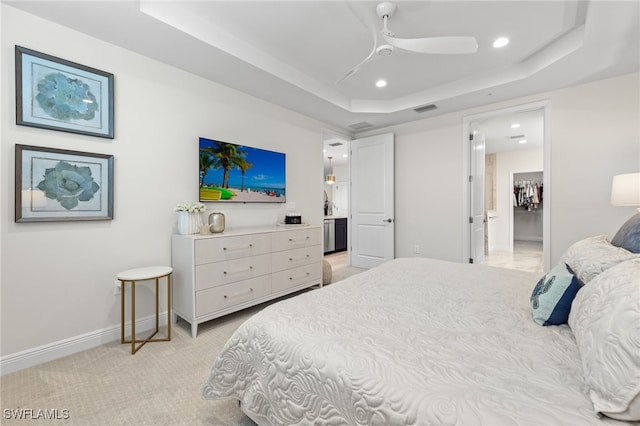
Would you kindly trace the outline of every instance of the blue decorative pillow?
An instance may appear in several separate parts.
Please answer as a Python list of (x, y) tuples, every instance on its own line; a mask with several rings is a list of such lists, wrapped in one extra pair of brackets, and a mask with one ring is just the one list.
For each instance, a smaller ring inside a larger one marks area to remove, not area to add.
[(532, 306), (533, 319), (537, 323), (544, 326), (565, 324), (568, 320), (572, 302), (579, 290), (583, 285), (568, 265), (564, 263), (559, 263), (537, 283), (530, 298)]
[(611, 242), (612, 245), (624, 248), (633, 253), (640, 253), (640, 213), (637, 213), (624, 223), (617, 232)]

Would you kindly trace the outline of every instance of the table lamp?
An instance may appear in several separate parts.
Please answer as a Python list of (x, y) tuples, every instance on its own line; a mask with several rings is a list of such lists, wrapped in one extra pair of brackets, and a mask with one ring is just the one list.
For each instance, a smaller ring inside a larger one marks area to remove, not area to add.
[(640, 173), (631, 173), (618, 175), (613, 177), (611, 193), (611, 204), (615, 206), (640, 206)]

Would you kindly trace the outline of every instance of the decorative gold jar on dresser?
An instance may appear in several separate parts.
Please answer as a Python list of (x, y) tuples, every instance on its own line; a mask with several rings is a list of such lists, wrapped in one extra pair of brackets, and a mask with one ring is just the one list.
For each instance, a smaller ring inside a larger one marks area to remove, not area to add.
[(209, 215), (208, 221), (210, 228), (210, 233), (220, 233), (224, 231), (225, 227), (225, 217), (223, 213), (218, 212), (214, 212)]

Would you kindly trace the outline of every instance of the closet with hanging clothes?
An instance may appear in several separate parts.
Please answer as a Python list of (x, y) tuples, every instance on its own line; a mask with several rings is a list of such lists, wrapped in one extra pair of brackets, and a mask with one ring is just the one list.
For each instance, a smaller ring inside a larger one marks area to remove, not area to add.
[(518, 173), (513, 173), (513, 192), (512, 197), (514, 213), (513, 228), (514, 241), (537, 241), (541, 242), (543, 239), (543, 212), (544, 200), (543, 171), (538, 172)]

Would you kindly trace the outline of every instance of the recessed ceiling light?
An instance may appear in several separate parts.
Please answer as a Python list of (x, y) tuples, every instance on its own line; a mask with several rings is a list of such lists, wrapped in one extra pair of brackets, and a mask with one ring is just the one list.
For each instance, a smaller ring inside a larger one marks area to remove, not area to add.
[(348, 154), (343, 154), (343, 158), (348, 158)]
[(377, 87), (381, 88), (386, 86), (387, 85), (387, 81), (383, 79), (380, 79), (375, 83)]
[(510, 128), (512, 129), (519, 128), (520, 126), (520, 124), (518, 123), (515, 123), (511, 124)]
[(500, 48), (505, 46), (509, 43), (509, 39), (505, 37), (499, 37), (501, 38), (497, 38), (493, 43), (493, 47), (496, 48)]
[(518, 144), (523, 144), (527, 143), (527, 140), (523, 140), (525, 139), (517, 141), (520, 143)]

